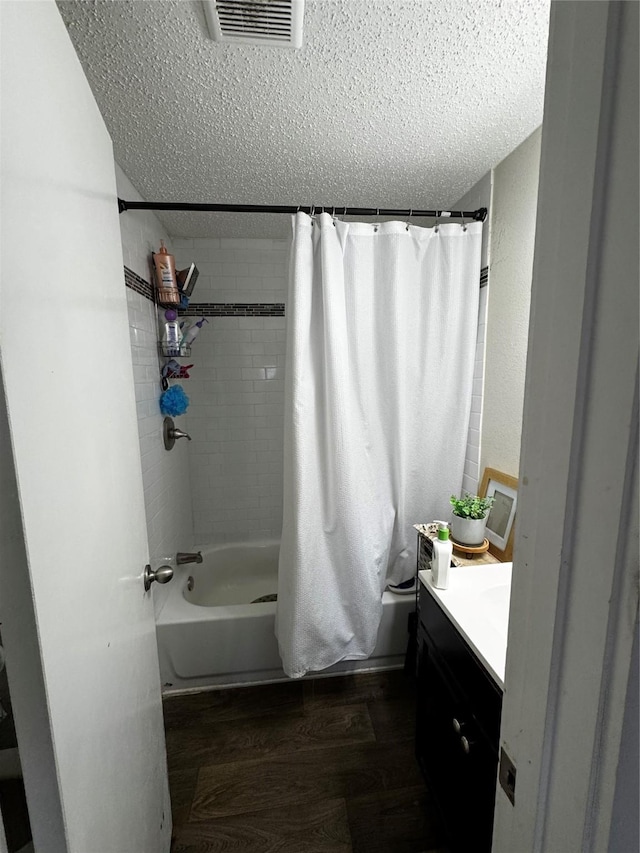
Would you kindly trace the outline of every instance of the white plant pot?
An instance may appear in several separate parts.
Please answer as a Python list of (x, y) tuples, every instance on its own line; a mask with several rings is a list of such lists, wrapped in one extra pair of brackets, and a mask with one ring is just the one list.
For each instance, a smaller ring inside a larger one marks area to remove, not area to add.
[(451, 534), (454, 541), (468, 545), (481, 545), (485, 539), (486, 517), (482, 519), (470, 519), (452, 515), (451, 526)]

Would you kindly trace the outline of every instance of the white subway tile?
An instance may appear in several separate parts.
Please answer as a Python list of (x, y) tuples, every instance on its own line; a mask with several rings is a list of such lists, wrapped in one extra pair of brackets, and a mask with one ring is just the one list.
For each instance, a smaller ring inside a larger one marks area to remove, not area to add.
[(273, 342), (277, 340), (278, 330), (270, 329), (263, 329), (259, 330), (251, 331), (252, 341), (261, 342)]
[(478, 482), (477, 478), (473, 478), (464, 473), (463, 477), (461, 494), (468, 493), (473, 495), (477, 494), (478, 486)]
[(470, 427), (468, 435), (468, 446), (478, 448), (480, 447), (480, 431), (477, 429), (471, 429)]
[(264, 329), (265, 325), (265, 318), (261, 317), (245, 317), (243, 318), (239, 318), (239, 328), (243, 329), (260, 330)]
[[(202, 330), (208, 332), (214, 330), (217, 335), (219, 329), (220, 330), (225, 331), (241, 329), (240, 322), (243, 318), (228, 316), (223, 317), (208, 318), (210, 323)], [(229, 340), (234, 340), (234, 338), (230, 336)], [(240, 336), (237, 340), (242, 340)]]
[(216, 379), (223, 380), (239, 380), (251, 378), (255, 378), (245, 375), (247, 370), (253, 370), (253, 368), (215, 368), (214, 371)]
[(260, 368), (242, 368), (242, 379), (252, 380), (256, 380), (265, 379), (265, 370)]
[(479, 467), (477, 462), (472, 460), (465, 460), (464, 471), (468, 476), (477, 480), (479, 474), (478, 467)]

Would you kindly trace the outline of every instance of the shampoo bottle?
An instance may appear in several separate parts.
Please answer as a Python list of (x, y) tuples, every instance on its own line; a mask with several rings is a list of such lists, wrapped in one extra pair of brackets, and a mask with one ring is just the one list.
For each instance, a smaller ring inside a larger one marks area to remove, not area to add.
[(164, 245), (164, 241), (161, 241), (161, 246), (159, 251), (153, 255), (156, 274), (157, 294), (159, 303), (165, 305), (180, 304), (181, 296), (177, 286), (174, 256), (170, 254)]
[(438, 528), (438, 538), (434, 541), (433, 546), (432, 578), (434, 586), (441, 589), (447, 589), (449, 580), (449, 572), (453, 548), (449, 536), (449, 530), (446, 523), (439, 523)]

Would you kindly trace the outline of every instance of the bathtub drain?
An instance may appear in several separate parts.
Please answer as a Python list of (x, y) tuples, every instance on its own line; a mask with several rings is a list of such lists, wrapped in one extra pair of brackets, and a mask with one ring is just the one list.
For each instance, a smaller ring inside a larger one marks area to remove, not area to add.
[(259, 597), (250, 603), (260, 603), (273, 602), (277, 601), (277, 594), (269, 594)]

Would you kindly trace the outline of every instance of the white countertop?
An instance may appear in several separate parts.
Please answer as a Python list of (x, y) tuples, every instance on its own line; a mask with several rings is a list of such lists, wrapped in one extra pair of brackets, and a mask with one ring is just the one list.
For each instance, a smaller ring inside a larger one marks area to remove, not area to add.
[(450, 567), (449, 584), (447, 590), (433, 587), (431, 571), (419, 571), (419, 579), (450, 619), (501, 689), (505, 688), (504, 681), (507, 641), (512, 563), (496, 563), (483, 565)]

